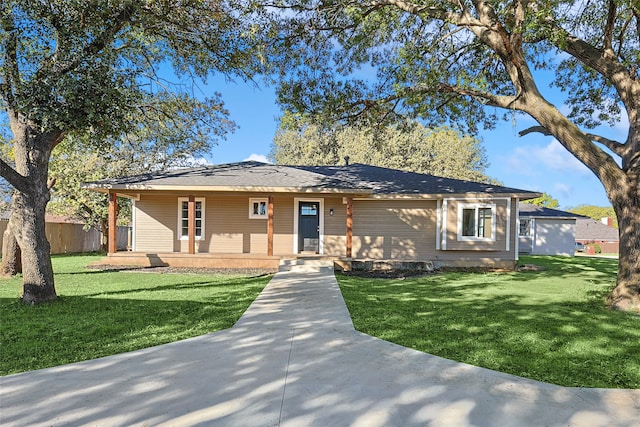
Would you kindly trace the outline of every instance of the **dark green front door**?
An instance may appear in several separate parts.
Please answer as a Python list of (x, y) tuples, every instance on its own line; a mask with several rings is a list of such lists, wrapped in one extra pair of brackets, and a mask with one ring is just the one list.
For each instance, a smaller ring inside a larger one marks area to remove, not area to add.
[(299, 252), (310, 252), (319, 253), (319, 221), (320, 215), (318, 202), (299, 202), (299, 228), (298, 226), (299, 241), (298, 246)]

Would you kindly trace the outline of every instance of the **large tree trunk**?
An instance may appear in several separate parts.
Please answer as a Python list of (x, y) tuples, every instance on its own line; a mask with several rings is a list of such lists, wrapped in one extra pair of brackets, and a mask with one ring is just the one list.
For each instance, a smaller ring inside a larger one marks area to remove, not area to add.
[(42, 132), (37, 125), (32, 123), (25, 117), (18, 114), (9, 114), (10, 122), (14, 137), (14, 148), (15, 170), (3, 165), (3, 176), (15, 187), (12, 203), (12, 215), (8, 229), (14, 235), (21, 250), (22, 258), (23, 290), (22, 301), (28, 304), (35, 304), (50, 301), (57, 297), (54, 284), (54, 278), (50, 255), (50, 246), (45, 234), (45, 210), (50, 198), (50, 192), (48, 184), (48, 169), (51, 152), (64, 136), (61, 131)]
[(636, 182), (630, 186), (620, 185), (612, 202), (618, 219), (619, 231), (619, 266), (616, 286), (608, 297), (609, 306), (615, 309), (640, 313), (640, 183)]
[(565, 117), (552, 105), (545, 101), (538, 92), (523, 97), (523, 105), (530, 107), (525, 110), (579, 160), (583, 163), (599, 178), (616, 213), (619, 226), (619, 267), (616, 286), (608, 297), (608, 305), (615, 309), (640, 313), (640, 156), (636, 147), (640, 147), (640, 125), (637, 111), (628, 109), (631, 125), (626, 145), (616, 147), (622, 160), (622, 169), (610, 156), (593, 144), (590, 137), (579, 129)]
[(2, 264), (0, 267), (0, 275), (5, 276), (13, 276), (22, 272), (21, 255), (21, 251), (14, 234), (9, 230), (13, 227), (9, 224), (3, 234), (2, 249)]
[(16, 193), (13, 200), (13, 208), (17, 215), (11, 231), (16, 236), (22, 252), (23, 274), (23, 292), (22, 301), (28, 304), (36, 304), (52, 300), (57, 297), (54, 284), (54, 278), (50, 254), (50, 245), (46, 237), (45, 228), (45, 212), (49, 197), (49, 192), (45, 185), (45, 194), (35, 191), (31, 194)]

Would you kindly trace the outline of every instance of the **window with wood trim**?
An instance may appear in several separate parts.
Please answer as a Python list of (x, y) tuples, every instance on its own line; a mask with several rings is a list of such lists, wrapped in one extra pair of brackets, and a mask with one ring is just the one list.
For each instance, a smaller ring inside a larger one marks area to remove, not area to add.
[[(188, 208), (189, 204), (188, 198), (178, 198), (178, 240), (187, 240), (189, 236)], [(200, 240), (204, 239), (204, 228), (205, 198), (195, 198), (195, 239)]]

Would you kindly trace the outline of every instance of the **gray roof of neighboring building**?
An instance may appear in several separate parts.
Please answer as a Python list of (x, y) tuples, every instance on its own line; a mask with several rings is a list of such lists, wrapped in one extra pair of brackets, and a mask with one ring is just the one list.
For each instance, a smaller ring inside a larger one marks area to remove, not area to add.
[(587, 240), (610, 241), (619, 241), (619, 233), (618, 229), (606, 225), (591, 218), (581, 218), (576, 221), (575, 239), (589, 241)]
[(287, 166), (248, 161), (244, 162), (177, 170), (113, 179), (107, 179), (85, 184), (84, 187), (94, 189), (156, 189), (164, 186), (179, 187), (225, 187), (243, 189), (277, 188), (314, 190), (320, 192), (328, 189), (380, 195), (459, 194), (479, 193), (488, 194), (516, 194), (521, 197), (537, 197), (540, 193), (512, 188), (385, 168), (361, 164), (354, 164), (346, 166)]
[(535, 205), (528, 203), (519, 203), (519, 216), (527, 218), (546, 218), (565, 219), (569, 219), (588, 218), (581, 215), (554, 209), (544, 207)]

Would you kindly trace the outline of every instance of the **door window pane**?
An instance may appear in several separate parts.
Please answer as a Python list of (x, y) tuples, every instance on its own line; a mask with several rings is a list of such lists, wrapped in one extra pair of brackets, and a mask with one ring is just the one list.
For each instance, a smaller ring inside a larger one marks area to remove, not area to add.
[(306, 205), (301, 205), (301, 215), (309, 216), (313, 216), (317, 215), (317, 206), (313, 204), (312, 205), (308, 205), (304, 204)]

